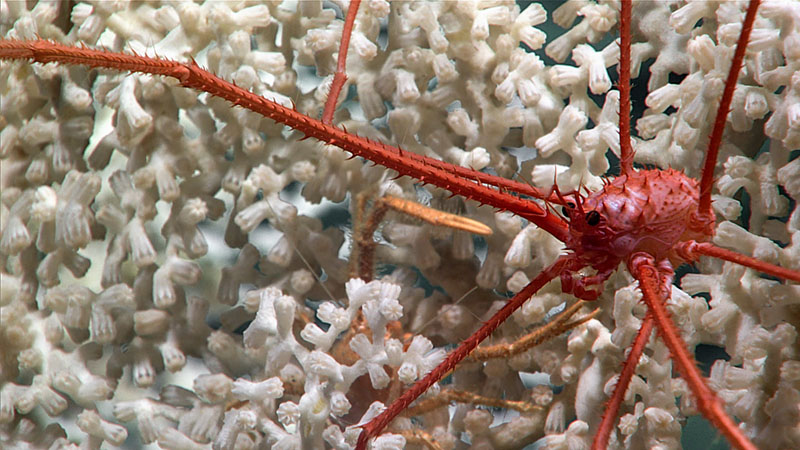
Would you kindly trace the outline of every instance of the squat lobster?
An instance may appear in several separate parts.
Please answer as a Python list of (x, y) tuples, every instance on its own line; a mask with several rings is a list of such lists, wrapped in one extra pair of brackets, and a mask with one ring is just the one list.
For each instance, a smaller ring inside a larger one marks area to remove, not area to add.
[[(262, 114), (313, 137), (422, 181), (436, 185), (473, 200), (516, 213), (563, 241), (570, 252), (548, 267), (483, 326), (448, 356), (446, 360), (364, 427), (357, 447), (362, 448), (416, 398), (450, 371), (532, 295), (554, 278), (560, 278), (563, 291), (591, 301), (599, 296), (602, 284), (622, 262), (638, 280), (649, 312), (635, 341), (595, 440), (595, 447), (604, 447), (634, 368), (652, 329), (656, 326), (697, 400), (699, 408), (737, 448), (755, 448), (728, 416), (697, 370), (663, 304), (677, 263), (695, 261), (702, 254), (738, 263), (781, 278), (800, 282), (800, 272), (782, 268), (718, 248), (707, 242), (714, 233), (715, 217), (710, 205), (713, 171), (727, 113), (759, 2), (750, 3), (711, 138), (702, 180), (698, 183), (684, 174), (671, 170), (634, 170), (629, 124), (630, 84), (630, 2), (623, 1), (620, 24), (620, 119), (621, 175), (611, 181), (599, 192), (587, 195), (577, 193), (549, 196), (535, 190), (358, 137), (243, 90), (202, 70), (196, 65), (64, 46), (49, 42), (4, 41), (0, 43), (0, 58), (79, 64), (175, 77), (185, 86), (205, 91)], [(511, 195), (506, 191), (514, 191), (549, 201), (566, 208), (566, 219), (532, 201)], [(588, 267), (597, 271), (592, 277), (577, 273)], [(350, 13), (358, 6), (354, 1)]]

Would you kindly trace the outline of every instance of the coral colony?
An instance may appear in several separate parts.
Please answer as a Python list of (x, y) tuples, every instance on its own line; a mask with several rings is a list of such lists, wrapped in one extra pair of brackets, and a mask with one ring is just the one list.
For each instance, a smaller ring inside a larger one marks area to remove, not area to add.
[[(174, 79), (70, 65), (1, 61), (0, 154), (2, 158), (0, 334), (0, 445), (4, 448), (67, 448), (155, 444), (163, 448), (353, 448), (363, 425), (424, 374), (563, 251), (563, 243), (529, 222), (372, 164), (211, 95), (183, 88)], [(332, 123), (349, 133), (548, 190), (556, 180), (561, 192), (601, 189), (604, 176), (617, 172), (619, 93), (616, 89), (618, 3), (570, 0), (548, 14), (542, 6), (499, 1), (420, 3), (374, 0), (361, 3), (350, 41), (346, 84)], [(537, 441), (549, 448), (588, 448), (616, 382), (626, 352), (646, 317), (640, 289), (627, 270), (617, 270), (596, 302), (581, 302), (562, 292), (558, 279), (546, 285), (446, 379), (430, 389), (372, 442), (373, 448), (518, 448)], [(0, 1), (0, 31), (4, 39), (38, 39), (197, 63), (225, 80), (312, 117), (320, 117), (335, 71), (347, 2), (129, 2), (118, 0), (75, 3)], [(721, 147), (713, 207), (719, 219), (714, 243), (787, 268), (800, 269), (800, 23), (800, 3), (774, 1), (760, 6)], [(731, 416), (760, 449), (800, 448), (800, 287), (731, 263), (704, 257), (674, 284), (667, 307), (690, 349), (702, 343), (725, 350), (706, 374)], [(698, 179), (712, 122), (744, 16), (747, 2), (669, 1), (633, 5), (633, 87), (646, 88), (646, 99), (634, 105), (636, 164), (679, 169)], [(612, 447), (680, 448), (682, 431), (699, 410), (662, 340), (652, 337), (639, 363), (610, 438)], [(417, 201), (488, 225), (494, 233), (480, 238), (459, 229), (431, 225), (385, 208), (387, 195)]]

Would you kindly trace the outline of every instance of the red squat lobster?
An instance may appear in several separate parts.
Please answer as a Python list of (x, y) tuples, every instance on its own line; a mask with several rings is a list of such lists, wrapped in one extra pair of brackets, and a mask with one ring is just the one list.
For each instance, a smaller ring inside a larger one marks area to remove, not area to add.
[[(206, 92), (263, 115), (314, 138), (421, 181), (502, 210), (512, 212), (543, 229), (565, 244), (567, 252), (546, 268), (437, 366), (369, 422), (363, 424), (356, 448), (361, 449), (426, 390), (449, 373), (516, 310), (554, 278), (560, 278), (562, 291), (584, 300), (596, 300), (602, 292), (603, 284), (622, 263), (638, 282), (648, 310), (633, 343), (594, 437), (594, 448), (605, 448), (611, 439), (613, 426), (638, 362), (654, 326), (693, 395), (698, 408), (736, 448), (755, 448), (744, 431), (726, 414), (724, 406), (701, 375), (666, 308), (676, 265), (695, 262), (703, 255), (733, 262), (775, 277), (800, 282), (800, 271), (783, 268), (710, 244), (716, 221), (711, 199), (715, 165), (727, 117), (760, 1), (754, 0), (749, 4), (711, 133), (700, 182), (674, 169), (635, 169), (630, 127), (631, 1), (622, 1), (619, 19), (619, 123), (620, 175), (606, 182), (602, 190), (587, 194), (578, 192), (560, 193), (557, 188), (547, 194), (530, 186), (450, 164), (358, 137), (330, 124), (340, 89), (344, 83), (344, 62), (358, 2), (352, 0), (345, 25), (339, 55), (339, 65), (321, 122), (233, 85), (191, 64), (61, 45), (50, 41), (0, 40), (0, 59), (23, 59), (41, 63), (55, 62), (174, 77), (184, 86)], [(562, 206), (565, 217), (551, 211), (550, 204)], [(546, 201), (547, 206), (517, 195), (512, 192)]]

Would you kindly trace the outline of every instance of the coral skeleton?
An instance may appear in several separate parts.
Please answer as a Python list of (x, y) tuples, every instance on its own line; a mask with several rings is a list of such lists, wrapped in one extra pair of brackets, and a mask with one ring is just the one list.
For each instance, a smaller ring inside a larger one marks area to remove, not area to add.
[[(374, 165), (216, 97), (183, 88), (173, 79), (60, 64), (34, 64), (0, 60), (0, 262), (0, 447), (11, 449), (141, 447), (176, 449), (319, 448), (353, 449), (362, 426), (442, 360), (447, 350), (462, 341), (563, 252), (563, 243), (525, 220)], [(555, 183), (561, 192), (598, 189), (619, 167), (617, 1), (568, 0), (555, 9), (504, 1), (394, 2), (371, 0), (361, 3), (352, 33), (345, 86), (332, 122), (350, 133), (547, 190)], [(610, 277), (598, 302), (581, 302), (562, 291), (558, 279), (546, 285), (492, 335), (488, 344), (505, 348), (501, 356), (468, 359), (372, 442), (372, 448), (520, 448), (535, 442), (556, 449), (587, 449), (646, 311), (634, 278), (622, 269)], [(347, 1), (64, 2), (0, 0), (0, 35), (4, 39), (36, 39), (195, 63), (243, 88), (312, 117), (320, 117), (333, 81)], [(719, 159), (713, 207), (719, 218), (715, 244), (788, 268), (800, 269), (800, 3), (770, 0), (761, 6), (735, 93)], [(667, 307), (689, 347), (715, 348), (725, 356), (709, 363), (708, 380), (746, 435), (762, 449), (800, 448), (800, 288), (734, 264), (704, 257), (674, 285)], [(648, 88), (634, 111), (636, 164), (675, 168), (697, 177), (746, 6), (743, 2), (669, 1), (634, 5), (633, 84)], [(698, 416), (696, 401), (674, 368), (665, 344), (651, 337), (624, 399), (610, 445), (616, 448), (679, 448), (687, 422)], [(484, 223), (494, 234), (481, 238), (389, 211), (375, 233), (358, 234), (368, 214), (359, 207), (388, 194)], [(513, 344), (575, 304), (573, 320), (536, 346)], [(373, 245), (369, 276), (358, 277), (347, 267), (358, 267), (364, 238)]]

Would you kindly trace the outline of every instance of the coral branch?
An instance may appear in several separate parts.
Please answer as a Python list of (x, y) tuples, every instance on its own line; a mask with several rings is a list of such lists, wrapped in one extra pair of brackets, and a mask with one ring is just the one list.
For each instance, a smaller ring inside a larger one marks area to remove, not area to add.
[(395, 210), (412, 216), (436, 226), (441, 226), (468, 232), (475, 234), (487, 236), (494, 232), (491, 228), (477, 221), (467, 218), (426, 207), (418, 203), (396, 197), (388, 196), (378, 200), (382, 203)]
[(524, 336), (510, 344), (498, 344), (490, 346), (478, 347), (466, 358), (471, 361), (484, 361), (496, 358), (508, 358), (526, 351), (568, 331), (592, 319), (600, 313), (600, 308), (578, 319), (570, 321), (569, 319), (582, 307), (588, 303), (581, 300), (567, 308), (545, 325)]
[(447, 389), (432, 397), (419, 401), (415, 406), (407, 408), (402, 415), (410, 417), (423, 414), (452, 402), (506, 409), (522, 412), (542, 411), (543, 407), (533, 403), (522, 401), (514, 401), (495, 398), (491, 398), (460, 390)]
[(352, 276), (368, 281), (372, 280), (374, 269), (374, 258), (376, 245), (373, 236), (388, 210), (392, 209), (417, 218), (430, 224), (481, 235), (489, 235), (493, 233), (492, 229), (484, 224), (475, 220), (426, 207), (418, 203), (392, 196), (386, 196), (375, 199), (367, 215), (368, 194), (359, 194), (354, 202), (353, 251), (351, 255), (350, 270)]
[(431, 450), (443, 450), (443, 448), (432, 435), (420, 430), (402, 430), (397, 433), (406, 439), (407, 443), (424, 445), (426, 447)]

